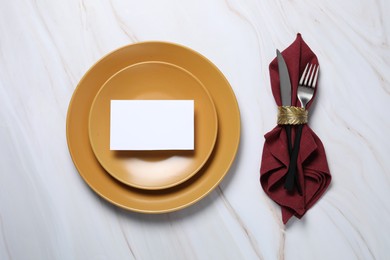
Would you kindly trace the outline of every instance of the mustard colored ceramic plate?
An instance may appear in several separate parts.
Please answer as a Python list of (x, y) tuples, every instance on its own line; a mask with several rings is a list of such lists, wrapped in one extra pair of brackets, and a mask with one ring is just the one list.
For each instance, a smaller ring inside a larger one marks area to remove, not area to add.
[[(238, 105), (234, 94), (229, 84), (223, 75), (213, 64), (200, 54), (188, 48), (176, 44), (160, 42), (144, 42), (126, 46), (112, 52), (101, 59), (86, 73), (75, 90), (69, 105), (67, 117), (67, 140), (70, 153), (76, 168), (89, 187), (106, 200), (122, 208), (145, 213), (160, 213), (174, 211), (188, 206), (200, 200), (213, 190), (221, 181), (227, 173), (234, 160), (238, 148), (240, 137), (240, 118)], [(182, 183), (167, 189), (157, 190), (145, 190), (131, 187), (120, 182), (107, 173), (97, 160), (90, 145), (88, 128), (89, 112), (93, 101), (100, 88), (109, 78), (122, 69), (134, 64), (147, 61), (160, 61), (174, 64), (192, 73), (206, 87), (214, 102), (218, 117), (218, 136), (212, 153), (204, 166), (193, 177)]]
[[(105, 170), (118, 180), (128, 185), (143, 189), (163, 189), (179, 184), (191, 177), (205, 164), (213, 149), (217, 135), (217, 114), (212, 100), (208, 92), (199, 80), (189, 72), (175, 65), (168, 63), (151, 61), (138, 63), (125, 68), (114, 75), (105, 83), (96, 96), (90, 110), (89, 127), (89, 135), (91, 144), (96, 157)], [(175, 151), (118, 151), (110, 150), (110, 100), (137, 100), (194, 100), (195, 150)]]

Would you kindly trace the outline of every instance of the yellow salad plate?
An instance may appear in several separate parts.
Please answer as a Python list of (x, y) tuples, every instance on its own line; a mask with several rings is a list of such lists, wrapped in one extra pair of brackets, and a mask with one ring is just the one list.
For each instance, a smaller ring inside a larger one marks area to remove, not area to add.
[[(99, 91), (94, 100), (90, 111), (89, 128), (89, 135), (92, 147), (97, 158), (106, 171), (119, 181), (131, 186), (143, 189), (162, 189), (174, 186), (188, 179), (201, 169), (213, 150), (217, 135), (217, 114), (211, 97), (200, 81), (189, 72), (173, 64), (164, 62), (148, 61), (132, 65), (121, 70), (110, 78)], [(151, 151), (122, 151), (110, 150), (110, 100), (150, 100), (194, 100), (195, 149), (180, 151), (161, 150)]]

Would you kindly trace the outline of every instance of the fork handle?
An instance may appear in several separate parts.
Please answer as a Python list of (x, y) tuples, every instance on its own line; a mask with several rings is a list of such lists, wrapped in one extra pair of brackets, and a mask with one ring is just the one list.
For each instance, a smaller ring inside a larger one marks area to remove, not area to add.
[(300, 143), (301, 139), (303, 124), (299, 125), (295, 136), (294, 144), (290, 158), (290, 162), (288, 170), (286, 177), (284, 188), (290, 192), (294, 191), (294, 185), (296, 185), (299, 194), (302, 195), (302, 191), (297, 176), (297, 159), (300, 147)]

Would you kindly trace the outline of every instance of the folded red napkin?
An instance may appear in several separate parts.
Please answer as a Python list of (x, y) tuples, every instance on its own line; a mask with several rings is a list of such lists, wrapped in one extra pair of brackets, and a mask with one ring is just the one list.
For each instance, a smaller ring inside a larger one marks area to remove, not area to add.
[[(329, 186), (331, 179), (324, 148), (322, 142), (306, 123), (302, 128), (302, 133), (299, 153), (297, 161), (297, 175), (299, 183), (302, 188), (302, 195), (299, 194), (296, 189), (292, 192), (287, 191), (284, 187), (285, 179), (290, 161), (287, 142), (287, 137), (283, 127), (278, 125), (271, 131), (265, 135), (265, 140), (260, 171), (260, 182), (264, 190), (269, 197), (281, 206), (282, 213), (282, 217), (284, 224), (294, 215), (299, 218), (303, 216), (309, 208), (313, 206)], [(286, 49), (282, 53), (289, 71), (292, 88), (292, 106), (301, 106), (297, 97), (297, 90), (299, 78), (302, 74), (307, 63), (311, 63), (318, 64), (317, 57), (303, 40), (300, 34), (298, 34), (296, 40)], [(272, 92), (278, 106), (282, 106), (280, 92), (279, 75), (276, 57), (271, 63), (269, 67)], [(309, 109), (315, 97), (315, 92), (314, 96), (305, 109)]]

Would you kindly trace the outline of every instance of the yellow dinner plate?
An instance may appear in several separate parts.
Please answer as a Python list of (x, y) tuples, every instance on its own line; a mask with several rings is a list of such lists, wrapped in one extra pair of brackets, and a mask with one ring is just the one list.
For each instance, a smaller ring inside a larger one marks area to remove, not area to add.
[[(192, 176), (204, 165), (212, 151), (216, 140), (217, 132), (217, 114), (212, 100), (208, 92), (199, 80), (189, 72), (173, 64), (163, 62), (149, 61), (135, 64), (125, 68), (114, 75), (105, 83), (96, 96), (92, 104), (89, 121), (89, 137), (94, 152), (101, 165), (116, 179), (130, 186), (145, 189), (162, 189), (174, 186), (186, 180)], [(110, 150), (110, 100), (135, 100), (194, 100), (195, 150), (175, 151), (164, 150), (154, 151), (118, 151)]]
[[(168, 212), (180, 209), (195, 203), (205, 196), (217, 186), (227, 173), (235, 157), (238, 148), (240, 137), (240, 118), (238, 106), (235, 96), (229, 84), (223, 75), (213, 64), (200, 54), (188, 48), (176, 44), (160, 42), (143, 42), (123, 47), (107, 55), (97, 62), (84, 76), (75, 90), (68, 109), (67, 120), (67, 140), (70, 153), (76, 168), (89, 187), (106, 200), (120, 207), (138, 212), (151, 213), (159, 213)], [(89, 141), (89, 114), (92, 103), (99, 90), (106, 81), (117, 72), (131, 65), (146, 61), (159, 61), (173, 64), (190, 72), (206, 87), (214, 102), (218, 117), (218, 135), (213, 151), (206, 163), (193, 177), (182, 183), (167, 189), (155, 190), (147, 190), (135, 188), (118, 181), (105, 171), (96, 158)]]

